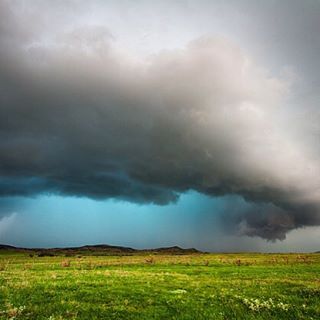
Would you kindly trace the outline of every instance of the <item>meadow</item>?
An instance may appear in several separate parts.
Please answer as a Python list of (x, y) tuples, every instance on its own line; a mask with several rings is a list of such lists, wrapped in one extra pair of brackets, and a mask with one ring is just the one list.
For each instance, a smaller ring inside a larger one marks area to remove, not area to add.
[(29, 253), (4, 251), (0, 253), (0, 319), (117, 319), (190, 319), (320, 319), (320, 254), (209, 254), (165, 255), (147, 254), (98, 256), (81, 254), (70, 256), (40, 257)]

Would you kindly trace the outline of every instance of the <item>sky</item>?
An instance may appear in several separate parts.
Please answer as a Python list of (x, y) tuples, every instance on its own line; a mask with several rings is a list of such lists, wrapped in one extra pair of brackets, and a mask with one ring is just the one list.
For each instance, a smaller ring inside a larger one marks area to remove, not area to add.
[(246, 251), (281, 252), (320, 251), (320, 113), (319, 108), (320, 54), (320, 1), (123, 1), (79, 1), (2, 0), (0, 4), (0, 243), (26, 247), (61, 247), (103, 243), (141, 248), (150, 248), (176, 245), (220, 252)]

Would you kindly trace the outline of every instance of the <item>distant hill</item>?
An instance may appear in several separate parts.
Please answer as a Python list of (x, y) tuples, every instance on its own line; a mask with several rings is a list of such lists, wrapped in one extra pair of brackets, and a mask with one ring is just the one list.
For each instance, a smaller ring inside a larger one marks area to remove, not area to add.
[(198, 253), (202, 253), (202, 252), (194, 248), (190, 248), (184, 249), (178, 246), (173, 246), (171, 247), (163, 247), (161, 248), (141, 250), (142, 251), (147, 251), (159, 253), (163, 253), (180, 254), (185, 254)]
[(121, 255), (144, 254), (164, 254), (175, 255), (192, 254), (203, 253), (195, 248), (189, 248), (185, 249), (178, 246), (156, 248), (152, 249), (135, 249), (130, 247), (116, 246), (104, 244), (92, 245), (86, 245), (78, 247), (56, 248), (23, 248), (0, 244), (0, 251), (23, 252), (40, 256), (46, 256), (65, 255), (70, 256), (82, 254), (87, 255)]
[(0, 250), (14, 250), (19, 249), (13, 246), (8, 245), (0, 244)]

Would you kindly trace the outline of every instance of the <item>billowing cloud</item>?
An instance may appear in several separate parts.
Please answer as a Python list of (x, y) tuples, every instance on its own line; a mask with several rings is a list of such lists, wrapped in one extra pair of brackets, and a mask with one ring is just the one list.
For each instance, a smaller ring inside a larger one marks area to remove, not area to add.
[(91, 197), (95, 199), (115, 198), (144, 203), (166, 204), (177, 200), (181, 193), (192, 190), (212, 196), (235, 194), (254, 204), (251, 209), (229, 216), (227, 220), (245, 234), (270, 239), (283, 239), (288, 231), (300, 227), (320, 224), (320, 189), (319, 160), (304, 147), (303, 140), (289, 134), (283, 107), (290, 92), (290, 80), (273, 76), (266, 70), (255, 63), (245, 51), (225, 38), (203, 37), (190, 42), (182, 49), (162, 51), (156, 54), (140, 58), (118, 46), (111, 30), (104, 26), (81, 23), (60, 28), (49, 27), (44, 20), (25, 22), (36, 15), (36, 11), (25, 12), (18, 4), (4, 1), (0, 3), (0, 196), (22, 195), (27, 196), (44, 193)]

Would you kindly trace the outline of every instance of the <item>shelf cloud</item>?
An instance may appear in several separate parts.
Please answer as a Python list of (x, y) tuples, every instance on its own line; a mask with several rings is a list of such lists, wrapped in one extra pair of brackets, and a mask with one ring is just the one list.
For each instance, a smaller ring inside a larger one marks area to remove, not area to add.
[(55, 29), (54, 25), (43, 28), (44, 21), (33, 22), (32, 16), (37, 16), (36, 9), (28, 16), (15, 2), (1, 1), (0, 8), (0, 196), (31, 196), (50, 193), (99, 199), (114, 198), (140, 203), (152, 203), (163, 205), (177, 201), (180, 194), (192, 190), (211, 196), (239, 195), (252, 204), (251, 209), (241, 210), (232, 215), (225, 212), (226, 224), (245, 235), (262, 237), (269, 240), (284, 239), (288, 231), (305, 226), (320, 225), (320, 176), (318, 154), (310, 152), (310, 143), (300, 134), (288, 129), (290, 107), (285, 107), (291, 94), (291, 77), (274, 75), (254, 60), (246, 50), (225, 37), (204, 36), (187, 43), (184, 48), (165, 50), (146, 56), (139, 56), (118, 45), (112, 30), (104, 25), (78, 24)]

